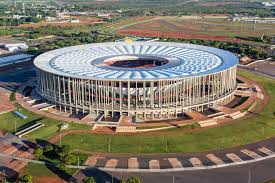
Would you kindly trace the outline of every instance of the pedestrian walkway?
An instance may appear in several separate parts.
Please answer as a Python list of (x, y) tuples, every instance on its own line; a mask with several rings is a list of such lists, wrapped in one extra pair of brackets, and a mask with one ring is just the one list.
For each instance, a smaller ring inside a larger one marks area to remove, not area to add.
[[(14, 139), (18, 137), (8, 136), (2, 136), (0, 142), (0, 153), (6, 155), (15, 156), (19, 158), (24, 158), (33, 159), (34, 157), (32, 153), (33, 153), (33, 148), (29, 147), (29, 145), (25, 144), (20, 144), (20, 142), (16, 142), (11, 139)], [(18, 174), (28, 163), (27, 161), (23, 161), (16, 159), (11, 158), (13, 157), (8, 157), (2, 158), (1, 156), (0, 161), (0, 172), (2, 172), (2, 176), (10, 178), (18, 175)], [(18, 141), (20, 141), (19, 138)]]

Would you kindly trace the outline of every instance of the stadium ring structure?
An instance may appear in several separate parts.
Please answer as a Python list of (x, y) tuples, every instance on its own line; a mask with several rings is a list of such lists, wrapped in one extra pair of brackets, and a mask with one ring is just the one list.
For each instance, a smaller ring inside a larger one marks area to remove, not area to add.
[(189, 44), (160, 42), (113, 42), (111, 43), (99, 43), (68, 47), (47, 52), (38, 56), (34, 61), (37, 71), (37, 85), (36, 90), (46, 100), (56, 105), (56, 108), (69, 113), (78, 113), (98, 115), (102, 114), (106, 117), (116, 117), (122, 115), (132, 116), (136, 122), (143, 121), (168, 119), (182, 115), (186, 112), (193, 110), (202, 111), (214, 105), (223, 105), (232, 99), (237, 85), (236, 78), (236, 72), (238, 61), (238, 57), (227, 51), (210, 47)]

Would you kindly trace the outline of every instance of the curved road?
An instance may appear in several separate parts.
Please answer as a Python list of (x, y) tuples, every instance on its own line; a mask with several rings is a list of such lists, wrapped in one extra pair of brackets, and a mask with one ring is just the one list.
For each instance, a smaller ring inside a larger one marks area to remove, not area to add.
[(251, 164), (244, 165), (224, 168), (208, 170), (191, 171), (168, 173), (121, 173), (105, 172), (95, 169), (88, 169), (78, 172), (74, 177), (81, 181), (84, 175), (89, 176), (94, 176), (98, 183), (102, 183), (106, 181), (112, 182), (117, 183), (119, 179), (126, 179), (130, 176), (135, 176), (139, 177), (142, 181), (142, 183), (204, 183), (261, 183), (275, 178), (274, 167), (275, 169), (275, 158)]

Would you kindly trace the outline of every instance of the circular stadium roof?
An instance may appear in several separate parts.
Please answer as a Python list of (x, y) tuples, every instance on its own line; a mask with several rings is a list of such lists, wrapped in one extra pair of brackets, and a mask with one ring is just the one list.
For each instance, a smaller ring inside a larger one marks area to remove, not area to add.
[(47, 52), (36, 57), (34, 61), (35, 66), (40, 69), (54, 74), (76, 78), (105, 80), (155, 80), (199, 76), (214, 73), (228, 69), (238, 64), (238, 57), (227, 51), (210, 47), (188, 44), (164, 42), (133, 42), (129, 43), (125, 42), (113, 42), (111, 43), (99, 43), (68, 47)]

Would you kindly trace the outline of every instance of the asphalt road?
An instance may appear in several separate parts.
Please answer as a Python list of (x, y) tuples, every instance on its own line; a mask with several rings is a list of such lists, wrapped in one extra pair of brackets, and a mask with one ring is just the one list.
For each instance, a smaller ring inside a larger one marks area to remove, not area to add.
[(89, 176), (94, 176), (98, 183), (112, 182), (117, 183), (121, 179), (126, 179), (130, 176), (135, 176), (139, 177), (142, 181), (142, 183), (262, 183), (271, 179), (275, 179), (275, 170), (274, 172), (275, 164), (275, 158), (256, 163), (244, 165), (225, 168), (215, 169), (210, 170), (188, 171), (177, 172), (169, 173), (129, 173), (105, 172), (93, 169), (83, 170), (83, 172), (79, 172), (75, 175), (78, 180), (82, 180), (84, 175)]

